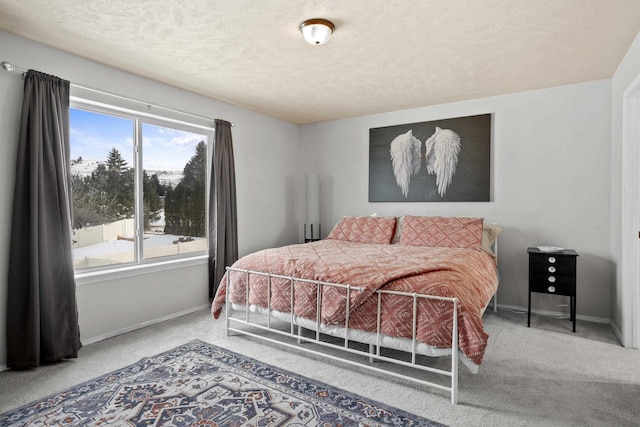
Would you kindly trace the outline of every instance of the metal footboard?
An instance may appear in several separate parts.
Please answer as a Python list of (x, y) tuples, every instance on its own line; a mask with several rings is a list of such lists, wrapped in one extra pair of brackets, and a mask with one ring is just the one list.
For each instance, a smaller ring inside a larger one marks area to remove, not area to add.
[[(231, 267), (227, 267), (226, 283), (227, 289), (227, 296), (225, 304), (225, 322), (227, 335), (233, 332), (293, 348), (334, 360), (363, 367), (370, 370), (449, 392), (452, 404), (458, 404), (458, 326), (457, 322), (458, 299), (413, 293), (383, 290), (376, 291), (377, 295), (376, 343), (374, 352), (370, 343), (368, 352), (350, 347), (349, 343), (360, 342), (349, 337), (350, 299), (352, 292), (359, 292), (365, 289), (345, 284), (341, 284), (279, 275)], [(417, 363), (417, 308), (419, 298), (447, 301), (453, 305), (451, 351), (451, 370), (442, 370)], [(381, 310), (382, 298), (385, 294), (401, 296), (413, 299), (410, 362), (381, 355)], [(343, 346), (321, 340), (321, 317), (322, 289), (325, 285), (345, 289), (346, 295), (346, 313), (344, 329)], [(294, 297), (294, 282), (308, 283), (317, 286), (315, 332), (313, 338), (302, 335), (300, 326), (296, 321)], [(310, 343), (367, 357), (370, 362), (377, 360), (408, 367), (450, 378), (450, 387), (440, 384), (378, 367), (361, 362), (338, 357), (328, 353), (298, 345), (303, 342)], [(284, 331), (272, 326), (273, 315), (274, 311), (271, 307), (272, 278), (288, 280), (291, 285), (289, 331)], [(266, 325), (253, 322), (249, 303), (250, 275), (267, 276), (267, 301), (266, 314), (257, 316), (266, 317)], [(246, 274), (245, 304), (244, 317), (230, 316), (232, 308), (228, 298), (232, 274)], [(293, 338), (297, 344), (259, 334), (233, 325), (245, 325), (253, 329), (264, 330), (283, 337)]]

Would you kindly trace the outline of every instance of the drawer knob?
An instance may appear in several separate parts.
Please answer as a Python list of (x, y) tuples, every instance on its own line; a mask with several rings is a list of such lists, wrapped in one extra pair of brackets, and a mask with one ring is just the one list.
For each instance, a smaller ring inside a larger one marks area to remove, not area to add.
[(557, 279), (553, 276), (549, 276), (548, 279), (548, 280), (550, 283), (554, 283), (556, 280)]
[(556, 258), (554, 257), (549, 257), (548, 259), (549, 263), (553, 263), (552, 264), (556, 262)]
[(549, 286), (548, 289), (548, 291), (553, 293), (556, 290), (554, 286)]
[(556, 268), (554, 266), (550, 266), (549, 265), (548, 270), (550, 273), (554, 273), (556, 272)]

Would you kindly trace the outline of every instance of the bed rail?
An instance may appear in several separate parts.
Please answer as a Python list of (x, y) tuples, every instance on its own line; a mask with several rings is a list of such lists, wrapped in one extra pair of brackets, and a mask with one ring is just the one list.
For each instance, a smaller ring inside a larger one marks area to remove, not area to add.
[[(232, 332), (249, 336), (349, 364), (363, 367), (369, 370), (445, 391), (450, 394), (452, 404), (458, 404), (458, 327), (457, 323), (458, 299), (413, 293), (383, 290), (376, 291), (378, 300), (376, 318), (376, 346), (369, 345), (369, 352), (350, 347), (349, 343), (360, 342), (349, 337), (350, 296), (352, 292), (362, 292), (362, 288), (349, 285), (293, 277), (231, 267), (227, 267), (226, 284), (228, 297), (232, 274), (246, 274), (246, 282), (244, 310), (244, 316), (233, 316), (231, 304), (227, 296), (225, 304), (225, 321), (227, 337)], [(446, 301), (453, 305), (451, 351), (451, 370), (443, 370), (421, 364), (416, 361), (418, 341), (416, 337), (418, 300), (422, 298)], [(389, 294), (411, 298), (413, 305), (412, 332), (410, 358), (410, 362), (382, 355), (381, 350), (381, 302), (384, 294)], [(324, 286), (338, 287), (346, 290), (346, 313), (344, 330), (343, 345), (321, 340), (321, 318), (322, 290)], [(314, 337), (302, 336), (302, 329), (296, 320), (294, 298), (294, 286), (296, 282), (308, 283), (317, 286), (317, 304)], [(271, 308), (272, 278), (288, 280), (291, 286), (289, 332), (272, 326), (275, 311)], [(267, 276), (267, 305), (265, 314), (252, 313), (249, 305), (250, 275)], [(449, 378), (449, 387), (444, 385), (374, 366), (373, 361), (382, 361), (412, 368)], [(346, 359), (300, 345), (304, 342), (316, 344), (320, 346), (340, 350), (365, 357), (369, 360), (369, 364), (354, 360)], [(255, 329), (267, 331), (276, 336), (293, 338), (297, 344), (255, 333)], [(263, 319), (266, 315), (266, 324), (253, 321), (253, 316)], [(251, 330), (241, 328), (234, 325), (248, 326)]]

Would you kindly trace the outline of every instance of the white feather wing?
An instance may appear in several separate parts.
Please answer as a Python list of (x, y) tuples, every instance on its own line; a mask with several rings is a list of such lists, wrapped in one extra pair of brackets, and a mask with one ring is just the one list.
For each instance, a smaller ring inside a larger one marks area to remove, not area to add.
[(407, 197), (409, 189), (409, 184), (412, 176), (417, 174), (420, 170), (421, 156), (421, 141), (414, 137), (411, 130), (409, 131), (394, 138), (390, 145), (390, 153), (394, 174), (397, 184), (401, 189), (404, 196)]
[(436, 174), (436, 183), (440, 196), (444, 196), (448, 187), (451, 183), (455, 174), (459, 155), (461, 147), (461, 141), (459, 135), (452, 130), (436, 127), (436, 131), (426, 142), (426, 146), (427, 170), (429, 174)]

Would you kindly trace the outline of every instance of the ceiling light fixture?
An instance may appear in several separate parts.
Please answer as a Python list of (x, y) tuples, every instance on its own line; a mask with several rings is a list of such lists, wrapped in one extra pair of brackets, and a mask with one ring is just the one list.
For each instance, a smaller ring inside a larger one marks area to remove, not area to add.
[(333, 23), (324, 19), (310, 19), (301, 23), (299, 28), (308, 44), (320, 45), (327, 42), (335, 28)]

